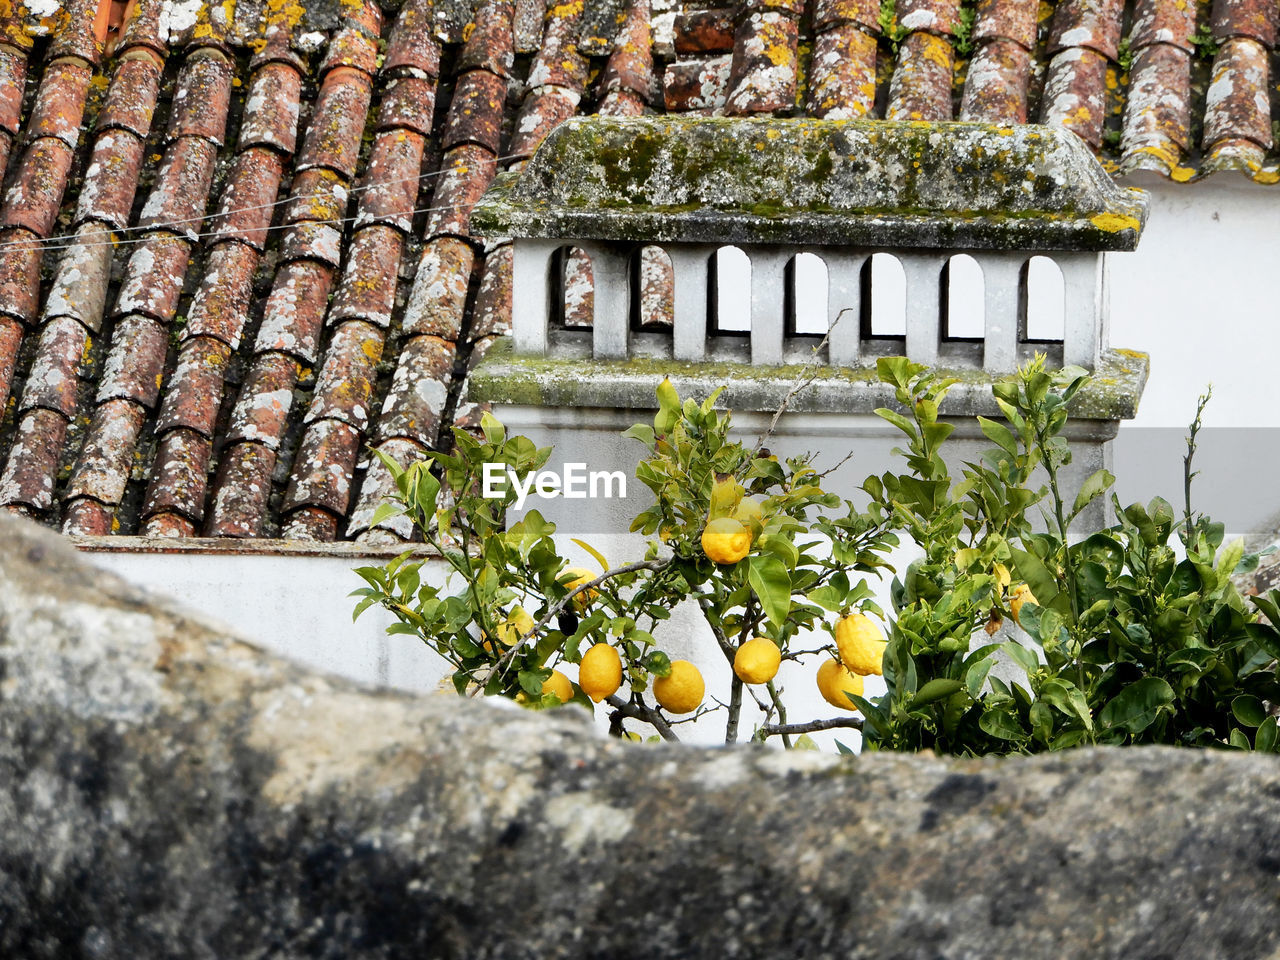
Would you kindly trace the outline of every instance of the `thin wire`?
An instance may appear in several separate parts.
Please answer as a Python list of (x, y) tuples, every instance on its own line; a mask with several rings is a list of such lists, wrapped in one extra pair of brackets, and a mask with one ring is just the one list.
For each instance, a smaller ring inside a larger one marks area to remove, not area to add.
[[(223, 234), (222, 230), (191, 233), (177, 228), (184, 224), (205, 222), (241, 213), (269, 209), (291, 203), (329, 197), (324, 192), (315, 194), (293, 195), (269, 203), (239, 207), (195, 217), (116, 229), (102, 223), (102, 231), (114, 234), (167, 231), (179, 234), (178, 239), (193, 240)], [(152, 237), (103, 241), (79, 241), (75, 235), (61, 235), (47, 238), (15, 241), (0, 241), (0, 252), (10, 248), (32, 249), (38, 246), (42, 253), (95, 246), (122, 246), (153, 241)], [(348, 194), (362, 193), (374, 188), (427, 179), (452, 172), (453, 167), (393, 180), (380, 181), (348, 189)], [(309, 220), (260, 228), (266, 232), (288, 228), (306, 223), (333, 225), (351, 223), (362, 218), (358, 212), (356, 216), (326, 220)], [(457, 209), (460, 205), (417, 209), (413, 211), (393, 213), (388, 216), (409, 216), (449, 209)], [(518, 158), (514, 156), (495, 157), (495, 164)], [(101, 222), (89, 220), (85, 223)]]

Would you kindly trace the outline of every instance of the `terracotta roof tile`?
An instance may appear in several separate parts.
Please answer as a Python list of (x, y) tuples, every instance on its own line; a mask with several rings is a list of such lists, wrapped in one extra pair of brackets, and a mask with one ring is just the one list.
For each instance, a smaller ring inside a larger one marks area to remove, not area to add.
[(324, 419), (309, 425), (298, 448), (297, 459), (304, 469), (293, 473), (285, 492), (282, 509), (287, 512), (303, 506), (321, 507), (338, 516), (345, 516), (348, 508), (352, 478), (351, 466), (355, 462), (361, 441), (360, 432), (346, 423), (332, 419)]
[(172, 139), (184, 137), (202, 137), (219, 146), (223, 144), (231, 92), (232, 66), (226, 56), (216, 49), (202, 48), (193, 52), (187, 59), (179, 76), (166, 135)]
[(96, 138), (80, 191), (75, 216), (77, 223), (95, 219), (120, 231), (128, 225), (138, 183), (145, 159), (145, 141), (127, 130), (109, 130)]
[[(504, 244), (487, 254), (484, 260), (481, 282), (476, 297), (470, 332), (471, 338), (480, 338), (492, 335), (503, 335), (509, 333), (511, 328), (512, 296), (512, 274), (513, 252), (510, 244)], [(448, 326), (444, 325), (418, 324), (414, 332), (429, 332), (455, 339), (458, 334), (449, 335)], [(430, 306), (437, 297), (426, 293), (419, 302)], [(411, 314), (410, 309), (406, 307), (406, 320)], [(456, 275), (464, 275), (470, 271), (458, 271)]]
[(588, 61), (577, 51), (576, 38), (582, 5), (577, 3), (566, 3), (552, 6), (549, 11), (542, 42), (531, 67), (526, 82), (531, 89), (547, 85), (560, 86), (581, 94), (585, 86), (589, 67)]
[(428, 238), (449, 235), (466, 238), (470, 235), (470, 212), (496, 174), (496, 158), (486, 148), (469, 143), (446, 152), (431, 204), (426, 231)]
[[(115, 398), (98, 405), (95, 409), (86, 438), (67, 486), (67, 496), (70, 501), (86, 497), (108, 506), (116, 506), (122, 501), (134, 462), (134, 453), (147, 416), (145, 408), (127, 399)], [(75, 532), (64, 525), (64, 532)]]
[(427, 447), (435, 443), (447, 400), (456, 348), (452, 342), (435, 336), (417, 336), (406, 341), (402, 347), (397, 367), (380, 415), (377, 433), (380, 441), (398, 437), (411, 439)]
[(286, 539), (308, 541), (330, 542), (336, 539), (340, 519), (322, 508), (312, 507), (303, 507), (290, 514), (281, 531), (281, 538)]
[(607, 93), (601, 102), (597, 113), (602, 116), (642, 116), (646, 114), (648, 105), (646, 99), (630, 90), (615, 90)]
[(202, 279), (189, 308), (186, 335), (194, 337), (215, 337), (234, 349), (239, 346), (250, 307), (253, 275), (259, 263), (259, 255), (253, 248), (237, 243), (219, 243), (209, 254)]
[(7, 398), (24, 332), (24, 328), (21, 322), (13, 318), (0, 315), (0, 397)]
[(114, 505), (108, 506), (89, 498), (82, 498), (68, 501), (62, 527), (63, 532), (72, 536), (105, 536), (114, 532)]
[(751, 13), (740, 20), (735, 35), (735, 43), (725, 110), (732, 115), (740, 115), (789, 111), (794, 108), (798, 75), (798, 55), (799, 26), (796, 19), (780, 11), (767, 10)]
[(676, 15), (674, 23), (674, 39), (675, 53), (682, 55), (732, 52), (735, 26), (735, 11), (731, 6), (704, 10), (698, 10)]
[(154, 408), (158, 399), (160, 383), (168, 348), (168, 331), (166, 325), (147, 316), (128, 314), (117, 323), (111, 337), (111, 345), (101, 373), (97, 398), (99, 404), (116, 399), (128, 399), (149, 409)]
[(42, 253), (43, 247), (38, 236), (22, 228), (0, 230), (0, 315), (8, 316), (30, 324), (37, 311)]
[(619, 27), (623, 20), (628, 0), (595, 0), (584, 4), (578, 27), (577, 43), (579, 51), (583, 56), (594, 57), (607, 55), (614, 49)]
[(1134, 7), (1133, 22), (1130, 38), (1130, 45), (1135, 51), (1155, 43), (1174, 45), (1188, 53), (1195, 53), (1192, 38), (1196, 29), (1196, 5), (1186, 0), (1138, 0)]
[(510, 157), (521, 159), (531, 156), (549, 132), (566, 119), (576, 114), (580, 99), (574, 91), (563, 87), (547, 85), (539, 88), (526, 97), (517, 116), (510, 146), (506, 154)]
[(722, 56), (703, 60), (679, 61), (668, 65), (663, 75), (663, 95), (667, 112), (681, 112), (718, 109), (723, 108), (727, 100), (732, 61), (732, 56)]
[(1107, 58), (1092, 49), (1081, 46), (1066, 48), (1054, 56), (1050, 64), (1041, 104), (1041, 123), (1063, 126), (1079, 135), (1095, 149), (1100, 146), (1105, 118)]
[(674, 270), (668, 257), (656, 247), (646, 247), (641, 249), (640, 274), (639, 319), (642, 328), (655, 328), (670, 327), (674, 317)]
[(23, 153), (18, 172), (5, 198), (3, 212), (0, 216), (0, 227), (21, 227), (40, 237), (49, 236), (57, 217), (74, 156), (73, 150), (61, 139), (45, 138), (32, 142)]
[(1214, 37), (1218, 40), (1239, 37), (1249, 38), (1268, 47), (1275, 46), (1277, 18), (1280, 13), (1274, 0), (1214, 0), (1211, 15), (1211, 24)]
[(924, 31), (954, 37), (960, 20), (960, 0), (899, 0), (896, 9), (897, 18), (900, 26), (907, 31)]
[(312, 260), (298, 260), (286, 264), (277, 275), (276, 281), (266, 302), (255, 345), (255, 352), (276, 351), (289, 354), (308, 365), (314, 363), (329, 294), (332, 288), (334, 268)]
[(403, 331), (409, 336), (428, 334), (456, 341), (461, 332), (469, 287), (476, 254), (469, 244), (451, 237), (440, 237), (429, 242), (424, 248), (403, 318)]
[(327, 419), (340, 420), (359, 431), (366, 430), (371, 422), (371, 403), (376, 377), (376, 367), (384, 346), (384, 332), (381, 328), (359, 321), (348, 321), (340, 324), (335, 330), (326, 354), (325, 362), (317, 379), (312, 403), (303, 421), (307, 423)]
[(4, 130), (14, 135), (18, 134), (21, 115), (23, 95), (28, 68), (26, 54), (5, 44), (0, 44), (0, 130)]
[(118, 128), (131, 132), (144, 140), (149, 134), (156, 105), (160, 80), (164, 62), (160, 56), (147, 49), (135, 49), (119, 58), (104, 102), (96, 117), (96, 129), (102, 131)]
[(272, 492), (271, 476), (276, 464), (276, 453), (273, 449), (258, 443), (236, 443), (224, 450), (219, 461), (210, 513), (205, 532), (208, 536), (229, 537), (257, 537), (262, 535), (268, 501)]
[(1121, 32), (1121, 17), (1124, 5), (1123, 0), (1062, 0), (1055, 9), (1047, 52), (1053, 54), (1066, 49), (1077, 47), (1088, 48), (1111, 60), (1116, 59)]
[(432, 78), (439, 75), (440, 51), (432, 31), (433, 0), (410, 0), (403, 5), (389, 36), (383, 66), (383, 71), (416, 70)]
[(263, 147), (251, 147), (241, 151), (235, 159), (217, 208), (217, 214), (210, 224), (211, 243), (229, 239), (240, 241), (261, 252), (265, 246), (283, 171), (284, 160), (276, 151)]
[(1018, 44), (1029, 52), (1035, 48), (1037, 36), (1037, 16), (1039, 5), (1038, 0), (979, 0), (972, 36), (974, 40), (1005, 40)]
[(1268, 51), (1253, 39), (1237, 38), (1223, 43), (1214, 61), (1211, 81), (1206, 98), (1204, 121), (1204, 144), (1207, 150), (1224, 140), (1249, 140), (1266, 151), (1273, 145), (1269, 89), (1271, 84)]
[(514, 10), (511, 3), (484, 3), (480, 7), (473, 22), (474, 26), (466, 42), (455, 67), (456, 72), (465, 76), (468, 72), (477, 70), (486, 71), (503, 79), (510, 78), (514, 60), (513, 52), (513, 18)]
[(807, 101), (808, 112), (813, 116), (829, 119), (853, 119), (869, 116), (874, 105), (876, 90), (877, 41), (875, 36), (859, 25), (850, 22), (834, 24), (815, 39), (811, 63)]
[(1027, 118), (1031, 54), (1019, 44), (1010, 40), (994, 40), (981, 45), (973, 56), (967, 72), (959, 119), (1000, 123), (1024, 123)]
[(56, 411), (69, 421), (78, 414), (79, 372), (88, 347), (89, 333), (82, 325), (72, 319), (63, 317), (46, 323), (40, 335), (35, 360), (29, 370), (19, 409), (25, 411), (38, 407)]
[(46, 68), (26, 126), (25, 137), (29, 141), (49, 136), (61, 140), (72, 150), (76, 148), (80, 135), (85, 102), (94, 70), (90, 65), (79, 60), (67, 59), (53, 62)]
[(425, 137), (432, 133), (436, 94), (434, 81), (426, 78), (405, 77), (389, 81), (383, 90), (378, 119), (378, 131), (400, 128), (408, 129)]
[(289, 228), (284, 234), (280, 249), (280, 259), (285, 264), (301, 260), (315, 261), (335, 271), (341, 260), (342, 230), (337, 226), (326, 223), (304, 221)]
[[(350, 515), (347, 533), (348, 537), (357, 537), (370, 529), (373, 516), (379, 505), (396, 492), (396, 486), (390, 473), (377, 458), (370, 457), (356, 506)], [(415, 462), (424, 459), (425, 447), (409, 439), (395, 438), (379, 445), (378, 450), (404, 469)], [(408, 541), (412, 534), (412, 525), (408, 517), (398, 516), (380, 522), (375, 530), (391, 533), (399, 540)], [(378, 539), (375, 533), (372, 539)]]
[(231, 354), (231, 347), (221, 340), (205, 336), (193, 336), (183, 342), (174, 370), (168, 381), (164, 400), (157, 418), (155, 429), (158, 434), (180, 427), (192, 430), (212, 440), (214, 436), (226, 370)]
[(288, 63), (276, 61), (264, 64), (255, 71), (251, 80), (245, 107), (245, 121), (239, 131), (239, 146), (241, 150), (256, 146), (273, 148), (285, 154), (290, 154), (296, 149), (296, 142), (302, 79), (300, 73)]
[(168, 53), (167, 19), (166, 0), (137, 0), (128, 7), (128, 16), (123, 26), (117, 46), (117, 54), (131, 47), (149, 47), (162, 56)]
[(646, 100), (652, 100), (656, 93), (652, 47), (652, 33), (650, 21), (650, 5), (648, 0), (637, 0), (629, 5), (623, 26), (616, 39), (614, 49), (608, 58), (599, 88), (607, 93), (619, 91), (629, 91)]
[(517, 53), (532, 53), (537, 51), (541, 45), (546, 0), (515, 0), (515, 8), (513, 22), (514, 48)]
[(952, 98), (951, 93), (954, 64), (954, 50), (950, 42), (934, 33), (916, 32), (909, 35), (900, 46), (897, 65), (891, 81), (886, 119), (905, 120), (945, 121), (952, 119)]
[(155, 228), (178, 232), (193, 241), (201, 228), (200, 218), (206, 209), (217, 156), (217, 147), (210, 141), (200, 137), (190, 136), (175, 140), (166, 148), (154, 186), (138, 217), (137, 225), (142, 228)]
[(62, 11), (62, 24), (50, 41), (47, 56), (51, 60), (67, 57), (78, 58), (88, 64), (96, 66), (101, 56), (103, 37), (98, 34), (97, 25), (100, 3), (96, 0), (67, 0)]
[(283, 353), (261, 353), (255, 359), (254, 364), (241, 388), (226, 434), (228, 444), (239, 444), (247, 441), (273, 450), (277, 449), (284, 435), (288, 417), (293, 401), (293, 392), (299, 373), (297, 361), (292, 357)]
[(335, 171), (319, 168), (311, 168), (298, 173), (293, 182), (289, 200), (284, 204), (283, 218), (286, 223), (295, 224), (310, 221), (331, 223), (344, 219), (350, 197), (350, 183)]
[(347, 28), (338, 31), (330, 40), (319, 69), (322, 76), (334, 68), (343, 67), (358, 70), (370, 76), (377, 72), (377, 48), (367, 33), (359, 29)]
[(71, 317), (90, 331), (97, 332), (100, 328), (105, 311), (110, 279), (112, 256), (111, 232), (103, 229), (101, 224), (90, 222), (76, 232), (73, 243), (61, 256), (43, 308), (44, 318)]
[(144, 536), (193, 536), (203, 516), (207, 481), (206, 469), (211, 457), (211, 441), (201, 434), (187, 429), (175, 429), (165, 435), (158, 445), (152, 471), (152, 481), (143, 500), (142, 515), (147, 518), (143, 526)]
[(167, 234), (152, 234), (135, 247), (126, 265), (115, 307), (115, 314), (139, 313), (166, 324), (176, 313), (190, 259), (191, 248), (187, 242)]
[(881, 9), (881, 0), (814, 0), (813, 19), (814, 29), (820, 31), (841, 22), (856, 23), (874, 32), (879, 32), (879, 21)]
[(57, 473), (67, 431), (67, 420), (61, 413), (45, 408), (36, 408), (29, 411), (20, 419), (9, 456), (0, 477), (0, 506), (24, 505), (40, 512), (49, 511), (53, 506), (54, 479)]
[(371, 80), (367, 74), (350, 68), (338, 67), (326, 74), (304, 142), (298, 157), (298, 169), (321, 167), (333, 170), (349, 180), (355, 175), (360, 143), (371, 96)]
[(1167, 175), (1178, 166), (1183, 152), (1190, 148), (1191, 94), (1191, 58), (1184, 50), (1170, 44), (1158, 43), (1140, 49), (1134, 56), (1124, 117), (1123, 144), (1124, 163), (1127, 169), (1151, 169)]
[(566, 327), (588, 328), (594, 325), (594, 286), (590, 260), (580, 248), (571, 248), (565, 256), (563, 263), (563, 322)]
[(331, 304), (330, 321), (360, 319), (386, 329), (391, 322), (404, 237), (396, 230), (384, 225), (373, 225), (359, 231), (349, 245), (343, 276)]
[(496, 156), (500, 149), (503, 108), (507, 91), (507, 82), (500, 76), (485, 70), (472, 70), (462, 76), (458, 83), (450, 108), (448, 121), (444, 135), (443, 146), (446, 150), (467, 143), (480, 144)]

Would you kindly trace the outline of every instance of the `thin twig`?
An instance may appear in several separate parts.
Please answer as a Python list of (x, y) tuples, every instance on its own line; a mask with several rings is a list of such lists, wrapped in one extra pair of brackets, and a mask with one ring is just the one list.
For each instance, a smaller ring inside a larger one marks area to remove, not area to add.
[(474, 697), (484, 690), (495, 675), (506, 670), (519, 651), (530, 640), (538, 635), (579, 594), (594, 588), (608, 579), (643, 570), (659, 572), (674, 562), (675, 556), (662, 560), (639, 561), (606, 571), (593, 580), (577, 586), (568, 592), (565, 597), (551, 606), (548, 610), (534, 625), (528, 633), (520, 637), (495, 665), (488, 671), (483, 680), (469, 695)]
[(664, 740), (671, 742), (678, 742), (678, 738), (667, 722), (658, 711), (641, 703), (626, 701), (614, 694), (604, 698), (605, 702), (614, 708), (616, 717), (636, 719), (652, 726)]
[(766, 430), (757, 440), (756, 444), (746, 462), (754, 460), (774, 432), (780, 418), (796, 395), (801, 392), (815, 381), (820, 367), (817, 357), (822, 348), (828, 344), (831, 332), (852, 308), (847, 307), (840, 310), (827, 332), (813, 350), (813, 359), (801, 370), (800, 375), (784, 397), (779, 407), (774, 413)]
[(863, 720), (856, 718), (833, 718), (825, 720), (815, 720), (802, 723), (765, 725), (760, 728), (757, 734), (761, 739), (777, 735), (785, 736), (794, 735), (799, 735), (832, 729), (845, 728), (861, 731), (863, 727)]

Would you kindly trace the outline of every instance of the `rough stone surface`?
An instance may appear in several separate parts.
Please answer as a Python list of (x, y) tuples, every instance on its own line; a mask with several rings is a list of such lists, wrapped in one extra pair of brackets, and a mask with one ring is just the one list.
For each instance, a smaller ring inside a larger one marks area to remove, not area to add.
[(473, 213), (477, 229), (490, 235), (521, 237), (839, 245), (1051, 250), (1134, 250), (1147, 215), (1147, 197), (1143, 191), (1116, 186), (1080, 139), (1059, 129), (1024, 125), (837, 120), (680, 117), (604, 118), (571, 118), (555, 129), (523, 170), (497, 181)]
[(285, 663), (79, 562), (68, 545), (33, 525), (0, 516), (0, 955), (7, 957), (546, 958), (1118, 958), (1267, 959), (1280, 945), (1280, 762), (1260, 755), (1156, 749), (1085, 751), (1034, 759), (955, 762), (927, 756), (875, 755), (855, 759), (748, 748), (721, 750), (635, 745), (598, 738), (581, 721), (456, 700), (378, 693)]

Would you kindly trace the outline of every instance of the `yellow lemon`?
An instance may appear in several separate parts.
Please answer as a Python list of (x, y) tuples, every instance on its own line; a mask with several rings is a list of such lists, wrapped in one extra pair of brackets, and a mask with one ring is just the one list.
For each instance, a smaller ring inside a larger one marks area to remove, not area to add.
[[(531, 615), (520, 606), (513, 607), (511, 613), (496, 626), (497, 639), (504, 648), (513, 646), (533, 629), (535, 622)], [(491, 641), (487, 639), (481, 644), (487, 652), (494, 653), (497, 649)]]
[(704, 530), (701, 539), (701, 545), (707, 557), (718, 564), (733, 564), (743, 559), (750, 550), (752, 539), (750, 531), (741, 521), (727, 517), (709, 521)]
[(596, 643), (582, 656), (579, 672), (579, 686), (595, 703), (615, 693), (622, 684), (622, 666), (619, 654), (612, 646), (602, 643)]
[(1025, 602), (1034, 604), (1038, 603), (1028, 584), (1020, 583), (1011, 590), (1009, 596), (1009, 609), (1015, 622), (1020, 626), (1020, 613)]
[(733, 665), (734, 674), (746, 684), (761, 684), (769, 682), (777, 674), (781, 660), (781, 653), (777, 645), (771, 640), (765, 637), (756, 637), (742, 645), (736, 652)]
[(569, 702), (574, 696), (571, 682), (567, 676), (557, 670), (553, 670), (550, 677), (543, 683), (542, 694), (553, 694), (563, 703)]
[(850, 672), (839, 660), (829, 658), (819, 668), (817, 674), (817, 686), (823, 698), (832, 705), (838, 708), (855, 712), (859, 709), (847, 698), (846, 694), (861, 696), (865, 687), (862, 676)]
[(653, 690), (655, 698), (662, 707), (673, 714), (685, 714), (696, 710), (702, 702), (705, 691), (705, 683), (699, 670), (693, 663), (683, 660), (677, 660), (670, 663), (671, 670), (667, 677), (658, 678), (654, 681)]
[[(589, 569), (578, 567), (568, 567), (561, 571), (558, 578), (565, 585), (566, 589), (571, 591), (579, 586), (590, 582), (596, 579), (598, 575)], [(575, 596), (572, 602), (579, 609), (585, 609), (590, 600), (599, 595), (597, 589), (589, 589)], [(566, 576), (573, 579), (566, 580)]]
[(1000, 589), (1003, 590), (1007, 588), (1011, 581), (1011, 576), (1006, 566), (1000, 563), (995, 563), (992, 571), (998, 581)]
[(861, 675), (882, 675), (882, 662), (886, 644), (879, 626), (868, 617), (858, 612), (843, 618), (836, 626), (835, 637), (841, 661), (853, 673)]

